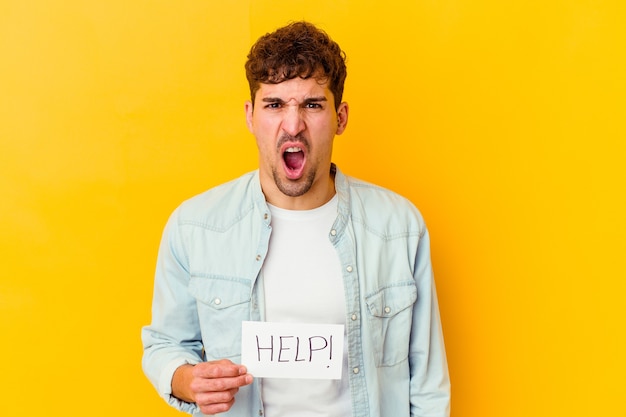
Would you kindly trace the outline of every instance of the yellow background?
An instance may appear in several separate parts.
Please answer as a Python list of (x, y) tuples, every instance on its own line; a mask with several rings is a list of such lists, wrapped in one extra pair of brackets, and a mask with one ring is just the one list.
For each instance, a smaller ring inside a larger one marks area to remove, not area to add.
[(453, 417), (626, 416), (626, 283), (626, 144), (626, 12), (623, 0), (422, 0), (410, 1), (322, 0), (311, 2), (238, 1), (55, 1), (1, 0), (0, 5), (0, 391), (1, 416), (175, 416), (147, 382), (140, 369), (140, 327), (149, 321), (153, 271), (158, 242), (166, 218), (181, 200), (256, 167), (256, 147), (244, 124), (243, 102), (249, 97), (243, 67), (248, 48), (260, 35), (290, 21), (305, 18), (325, 28), (347, 51), (349, 73), (344, 97), (351, 105), (349, 129), (337, 139), (334, 159), (346, 173), (387, 186), (409, 197), (422, 210), (433, 236), (432, 248), (453, 388)]

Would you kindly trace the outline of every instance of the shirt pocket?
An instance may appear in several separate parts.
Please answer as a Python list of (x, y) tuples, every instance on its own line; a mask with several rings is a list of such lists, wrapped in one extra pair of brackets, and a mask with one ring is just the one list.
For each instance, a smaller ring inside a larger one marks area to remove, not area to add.
[(188, 289), (190, 293), (196, 300), (198, 315), (205, 353), (208, 360), (215, 360), (225, 358), (235, 358), (241, 355), (241, 321), (250, 320), (251, 283), (243, 279), (218, 277), (195, 277), (191, 276)]
[(369, 314), (368, 319), (374, 345), (373, 349), (377, 366), (392, 366), (408, 358), (412, 319), (413, 306), (417, 298), (417, 289), (415, 283), (411, 281), (383, 288), (365, 298)]

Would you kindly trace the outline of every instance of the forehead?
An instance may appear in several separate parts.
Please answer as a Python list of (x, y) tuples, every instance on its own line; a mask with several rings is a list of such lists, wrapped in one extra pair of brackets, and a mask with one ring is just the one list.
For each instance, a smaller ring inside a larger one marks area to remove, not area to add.
[(312, 77), (305, 79), (296, 76), (296, 78), (288, 80), (275, 84), (261, 83), (256, 95), (255, 100), (272, 97), (273, 98), (279, 98), (284, 101), (288, 101), (292, 99), (299, 101), (312, 97), (326, 97), (329, 101), (333, 97), (332, 93), (329, 89), (328, 82)]

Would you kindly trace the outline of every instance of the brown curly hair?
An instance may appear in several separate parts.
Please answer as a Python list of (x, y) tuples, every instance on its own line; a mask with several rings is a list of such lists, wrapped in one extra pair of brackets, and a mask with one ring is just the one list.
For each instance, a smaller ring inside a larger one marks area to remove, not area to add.
[(261, 83), (276, 84), (298, 77), (305, 79), (314, 77), (320, 82), (328, 82), (329, 88), (334, 97), (335, 109), (341, 104), (345, 79), (347, 75), (345, 62), (346, 56), (337, 43), (332, 40), (325, 32), (312, 24), (304, 21), (291, 23), (259, 38), (250, 51), (245, 67), (253, 105), (255, 97)]

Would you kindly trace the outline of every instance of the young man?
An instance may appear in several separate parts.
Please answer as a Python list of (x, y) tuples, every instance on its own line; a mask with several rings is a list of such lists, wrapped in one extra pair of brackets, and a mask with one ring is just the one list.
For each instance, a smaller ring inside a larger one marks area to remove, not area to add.
[[(160, 393), (172, 406), (198, 416), (222, 413), (229, 416), (301, 417), (316, 416), (444, 417), (449, 415), (449, 380), (430, 259), (428, 234), (421, 216), (411, 203), (391, 191), (345, 176), (331, 161), (333, 139), (347, 127), (349, 108), (342, 98), (346, 70), (343, 51), (325, 33), (307, 22), (296, 22), (260, 38), (252, 48), (245, 65), (252, 98), (245, 104), (246, 122), (258, 145), (259, 169), (188, 200), (173, 213), (165, 229), (157, 263), (152, 323), (143, 329), (144, 371)], [(340, 324), (346, 326), (342, 380), (253, 378), (241, 362), (241, 323), (245, 321)]]

